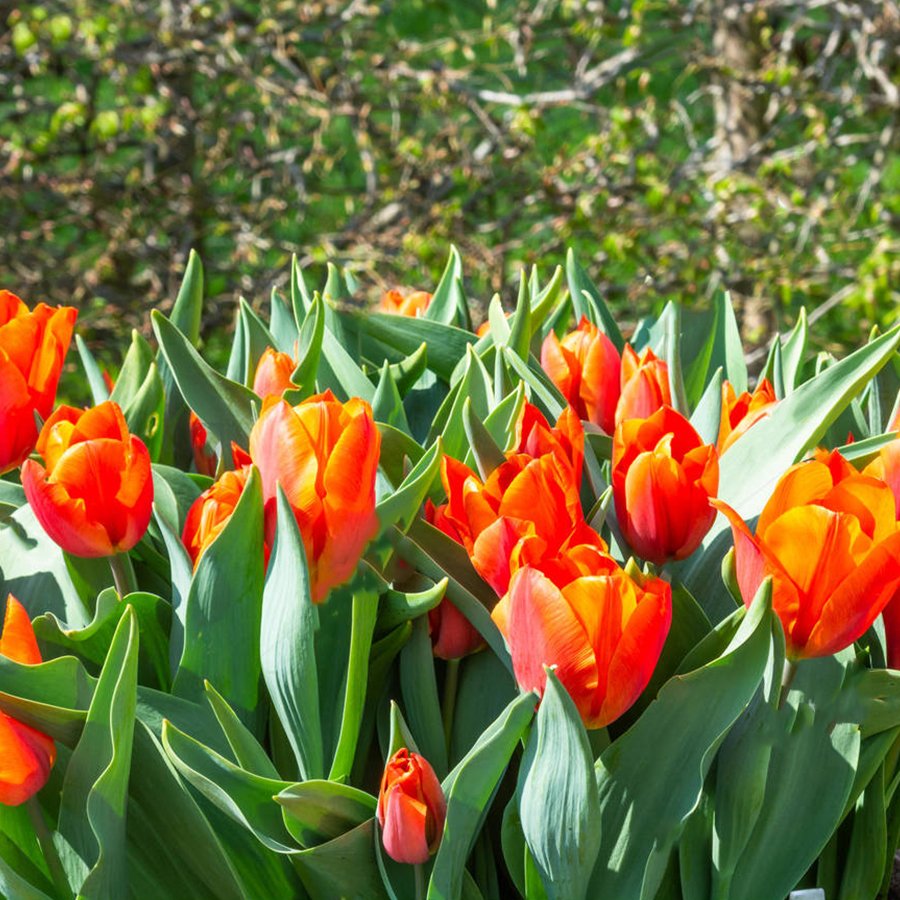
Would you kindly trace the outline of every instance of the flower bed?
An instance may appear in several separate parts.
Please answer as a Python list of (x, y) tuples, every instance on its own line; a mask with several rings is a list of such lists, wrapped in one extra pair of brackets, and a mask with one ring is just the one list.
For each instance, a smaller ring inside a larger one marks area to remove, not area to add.
[(95, 405), (86, 411), (53, 404), (76, 316), (0, 293), (0, 569), (5, 607), (0, 653), (0, 892), (10, 897), (587, 897), (757, 900), (821, 886), (829, 899), (886, 896), (900, 828), (900, 472), (900, 325), (841, 360), (809, 353), (806, 320), (776, 341), (753, 393), (727, 295), (689, 323), (675, 303), (624, 338), (599, 294), (572, 257), (547, 280), (523, 276), (514, 310), (505, 313), (496, 297), (476, 334), (455, 250), (433, 294), (387, 295), (380, 311), (348, 308), (353, 281), (332, 268), (320, 294), (293, 268), (288, 298), (274, 291), (267, 321), (241, 302), (226, 373), (211, 368), (197, 350), (203, 300), (203, 266), (193, 256), (170, 317), (152, 313), (157, 349), (136, 333), (113, 384), (80, 343), (78, 350)]

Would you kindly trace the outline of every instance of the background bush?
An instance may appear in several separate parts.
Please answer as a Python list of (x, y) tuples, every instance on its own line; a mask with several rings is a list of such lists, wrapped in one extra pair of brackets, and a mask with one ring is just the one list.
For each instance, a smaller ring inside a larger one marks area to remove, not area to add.
[[(0, 174), (0, 270), (4, 283), (32, 301), (74, 302), (82, 308), (82, 331), (97, 345), (126, 324), (146, 327), (146, 308), (171, 304), (190, 247), (203, 255), (212, 300), (263, 299), (271, 284), (285, 282), (291, 252), (307, 263), (337, 257), (359, 274), (370, 297), (397, 283), (429, 288), (436, 282), (451, 240), (466, 257), (470, 294), (484, 302), (524, 263), (557, 264), (570, 243), (621, 316), (646, 311), (670, 297), (702, 303), (723, 286), (737, 298), (745, 339), (761, 342), (772, 328), (788, 325), (802, 303), (828, 315), (816, 331), (826, 344), (858, 344), (871, 325), (891, 319), (897, 298), (900, 162), (896, 153), (899, 12), (897, 2), (585, 0), (398, 0), (394, 3), (189, 0), (64, 0), (38, 3), (0, 2)], [(219, 335), (231, 303), (217, 303), (205, 324)]]

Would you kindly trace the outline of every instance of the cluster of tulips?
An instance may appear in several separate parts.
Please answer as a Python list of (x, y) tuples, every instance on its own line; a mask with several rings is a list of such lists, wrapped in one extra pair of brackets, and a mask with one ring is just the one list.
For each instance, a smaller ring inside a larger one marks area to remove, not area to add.
[[(354, 293), (353, 279), (332, 269), (321, 296), (293, 269), (289, 304), (274, 292), (268, 324), (242, 301), (227, 376), (217, 372), (196, 353), (203, 270), (194, 258), (170, 320), (154, 313), (158, 352), (137, 334), (115, 383), (80, 346), (95, 405), (54, 405), (77, 313), (0, 294), (0, 584), (7, 596), (0, 642), (0, 805), (28, 808), (29, 824), (0, 814), (0, 894), (37, 896), (176, 896), (167, 876), (193, 886), (184, 896), (466, 896), (774, 898), (801, 884), (827, 884), (835, 897), (875, 897), (885, 883), (899, 833), (900, 667), (900, 460), (897, 328), (846, 359), (806, 362), (806, 320), (785, 339), (776, 337), (766, 370), (751, 393), (728, 300), (718, 301), (702, 334), (688, 335), (674, 304), (626, 341), (574, 259), (545, 286), (524, 278), (515, 310), (505, 314), (496, 298), (483, 328), (473, 332), (455, 252), (435, 293), (390, 291), (368, 315), (330, 304)], [(142, 823), (160, 823), (163, 803), (178, 808), (213, 850), (168, 847), (171, 873), (155, 872)], [(792, 803), (828, 788), (795, 827), (774, 796), (827, 753), (838, 761), (787, 792)], [(757, 856), (770, 846), (782, 853), (761, 876)], [(879, 839), (867, 857), (854, 847), (873, 832)], [(691, 364), (681, 358), (689, 337), (700, 350)], [(503, 821), (487, 814), (499, 794)], [(659, 779), (641, 775), (661, 759)]]

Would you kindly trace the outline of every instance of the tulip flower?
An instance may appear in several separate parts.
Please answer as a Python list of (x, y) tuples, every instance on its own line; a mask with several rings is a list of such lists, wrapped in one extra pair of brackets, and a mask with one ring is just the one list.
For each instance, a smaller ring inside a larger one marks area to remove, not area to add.
[(412, 317), (421, 317), (432, 300), (432, 294), (425, 291), (415, 291), (406, 296), (396, 289), (392, 289), (383, 294), (378, 311)]
[(672, 619), (671, 587), (661, 579), (642, 576), (639, 582), (633, 579), (610, 557), (593, 546), (571, 548), (569, 556), (551, 575), (532, 565), (520, 568), (511, 578), (508, 592), (491, 614), (509, 645), (516, 680), (522, 691), (534, 691), (542, 695), (546, 682), (545, 666), (555, 666), (557, 677), (571, 696), (587, 728), (600, 728), (614, 721), (632, 706), (649, 682), (665, 642)]
[(576, 329), (560, 341), (552, 330), (544, 341), (541, 352), (541, 365), (581, 420), (593, 422), (610, 435), (614, 429), (616, 408), (620, 397), (621, 359), (615, 346), (609, 338), (584, 316)]
[(0, 290), (0, 474), (19, 466), (35, 447), (38, 435), (35, 413), (45, 420), (52, 411), (59, 379), (71, 338), (77, 311), (72, 307), (51, 307), (41, 303), (31, 312), (20, 298), (6, 290)]
[(667, 364), (657, 358), (650, 348), (645, 348), (639, 355), (627, 344), (622, 354), (621, 371), (621, 391), (615, 414), (616, 424), (631, 418), (646, 419), (663, 406), (672, 406), (672, 401)]
[(892, 491), (883, 481), (857, 472), (836, 450), (829, 455), (795, 465), (783, 475), (758, 519), (755, 536), (736, 512), (720, 500), (711, 502), (729, 518), (734, 538), (737, 580), (744, 603), (749, 605), (764, 577), (773, 577), (773, 606), (784, 627), (788, 656), (790, 660), (831, 655), (855, 642), (870, 626), (900, 586), (900, 536)]
[(190, 437), (195, 467), (198, 474), (214, 478), (218, 461), (216, 453), (208, 445), (208, 432), (197, 415), (191, 410), (189, 418)]
[[(182, 535), (182, 540), (190, 556), (195, 568), (202, 554), (221, 532), (229, 520), (240, 498), (251, 472), (251, 466), (247, 465), (237, 470), (227, 471), (197, 498), (191, 506), (186, 517)], [(268, 546), (265, 557), (268, 558)]]
[(276, 351), (269, 346), (264, 352), (259, 361), (255, 372), (253, 384), (253, 391), (262, 398), (270, 396), (282, 396), (285, 391), (297, 388), (291, 379), (297, 365), (296, 361), (289, 354)]
[(722, 408), (720, 425), (717, 442), (718, 453), (721, 455), (751, 427), (759, 421), (769, 415), (777, 402), (774, 389), (768, 379), (763, 378), (752, 393), (746, 391), (738, 396), (730, 383), (726, 380), (722, 385)]
[(576, 412), (568, 406), (561, 414), (555, 426), (550, 426), (546, 419), (537, 407), (529, 403), (525, 403), (516, 428), (516, 451), (536, 458), (549, 453), (555, 453), (559, 455), (571, 465), (574, 483), (579, 486), (581, 481), (584, 451), (584, 430)]
[(430, 764), (419, 753), (411, 753), (405, 748), (401, 748), (387, 762), (381, 783), (377, 807), (377, 818), (382, 834), (382, 843), (387, 854), (397, 862), (409, 864), (422, 864), (436, 851), (441, 839), (446, 815), (446, 802), (442, 788)]
[[(0, 804), (14, 806), (23, 803), (40, 790), (46, 782), (55, 759), (55, 745), (50, 737), (0, 711)], [(36, 665), (42, 661), (29, 617), (23, 606), (10, 594), (7, 598), (2, 630), (0, 634), (0, 656), (29, 665)]]
[(715, 513), (707, 503), (717, 493), (719, 473), (716, 448), (705, 444), (690, 423), (671, 407), (662, 407), (646, 419), (628, 419), (618, 424), (613, 439), (612, 464), (612, 483), (615, 508), (622, 531), (631, 548), (643, 559), (659, 564), (669, 559), (684, 559), (697, 548), (714, 521)]
[(250, 456), (260, 471), (265, 508), (266, 540), (271, 547), (276, 527), (277, 484), (281, 485), (293, 509), (304, 544), (309, 569), (313, 602), (323, 602), (331, 588), (346, 581), (353, 573), (364, 548), (379, 528), (375, 508), (375, 482), (380, 450), (380, 434), (375, 425), (369, 404), (355, 397), (342, 404), (328, 390), (291, 407), (286, 401), (271, 397), (264, 402), (262, 411), (250, 434)]
[(119, 406), (110, 400), (90, 409), (80, 410), (66, 406), (60, 406), (45, 423), (36, 443), (47, 468), (29, 459), (22, 466), (22, 482), (28, 502), (45, 531), (63, 550), (77, 556), (92, 557), (110, 556), (130, 550), (144, 534), (150, 521), (153, 490), (149, 452), (141, 439), (130, 434)]

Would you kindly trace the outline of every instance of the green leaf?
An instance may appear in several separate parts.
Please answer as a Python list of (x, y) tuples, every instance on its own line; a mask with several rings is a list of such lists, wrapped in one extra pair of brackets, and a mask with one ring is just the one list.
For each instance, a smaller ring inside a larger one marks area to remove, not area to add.
[(709, 365), (710, 369), (722, 368), (726, 379), (730, 382), (738, 395), (748, 389), (747, 370), (738, 326), (729, 291), (717, 293), (714, 300), (716, 337)]
[(270, 296), (270, 315), (269, 328), (276, 342), (276, 348), (280, 351), (293, 356), (300, 332), (292, 310), (277, 288), (273, 286)]
[(672, 399), (674, 408), (684, 416), (688, 415), (689, 411), (682, 371), (681, 353), (682, 331), (681, 306), (670, 300), (650, 331), (650, 344), (657, 356), (665, 361), (667, 365)]
[(566, 272), (569, 290), (575, 313), (576, 325), (583, 315), (602, 329), (621, 353), (625, 343), (617, 324), (597, 289), (585, 271), (576, 260), (573, 251), (569, 248), (566, 259)]
[(466, 861), (487, 815), (496, 789), (519, 741), (533, 718), (536, 697), (529, 693), (514, 699), (484, 733), (467, 755), (450, 773), (442, 784), (447, 800), (447, 813), (444, 829), (427, 892), (428, 900), (455, 900), (461, 896)]
[(590, 886), (590, 896), (614, 897), (620, 900), (653, 896), (670, 851), (692, 809), (697, 805), (714, 752), (755, 692), (767, 663), (773, 617), (770, 604), (763, 594), (744, 617), (734, 638), (721, 657), (693, 672), (672, 678), (661, 690), (658, 697), (631, 728), (606, 749), (596, 764), (601, 814), (601, 848)]
[(690, 418), (691, 423), (705, 443), (716, 444), (720, 425), (722, 406), (722, 386), (723, 380), (721, 368), (717, 368), (702, 394), (693, 413)]
[(322, 353), (319, 359), (319, 365), (317, 378), (320, 388), (331, 388), (339, 398), (345, 401), (352, 397), (359, 397), (371, 404), (374, 398), (375, 387), (362, 371), (356, 362), (327, 326), (323, 332), (322, 345)]
[(228, 366), (228, 377), (233, 381), (249, 387), (252, 383), (259, 360), (267, 348), (275, 345), (275, 340), (264, 323), (244, 298), (240, 296), (232, 351)]
[(325, 329), (325, 306), (320, 296), (316, 293), (300, 326), (297, 351), (298, 364), (292, 376), (292, 382), (300, 387), (302, 397), (314, 394)]
[(82, 735), (71, 756), (65, 775), (60, 803), (59, 830), (67, 845), (62, 861), (79, 894), (87, 896), (122, 896), (127, 894), (126, 811), (134, 726), (138, 661), (138, 629), (135, 615), (129, 608), (120, 621), (94, 692)]
[(549, 899), (580, 900), (585, 896), (600, 843), (600, 806), (591, 750), (586, 731), (573, 701), (552, 670), (548, 670), (546, 686), (535, 721), (526, 745), (518, 780), (519, 810), (521, 827)]
[(155, 310), (150, 315), (161, 351), (186, 402), (196, 413), (206, 427), (218, 440), (224, 452), (228, 452), (232, 441), (245, 448), (253, 422), (253, 403), (259, 399), (247, 388), (222, 376), (207, 364), (174, 325)]
[(467, 352), (467, 358), (463, 376), (445, 402), (451, 405), (444, 424), (434, 427), (439, 427), (445, 454), (458, 459), (465, 458), (468, 446), (464, 424), (464, 406), (471, 403), (473, 413), (483, 418), (489, 414), (492, 391), (491, 379), (481, 360), (471, 347)]
[(801, 308), (797, 322), (795, 326), (782, 345), (782, 364), (784, 392), (789, 395), (800, 383), (803, 364), (807, 346), (808, 334), (807, 318), (805, 308)]
[[(444, 578), (422, 591), (412, 592), (390, 590), (381, 596), (377, 623), (380, 631), (386, 631), (420, 616), (424, 616), (432, 609), (438, 606), (445, 594), (448, 580)], [(404, 581), (404, 586), (409, 588), (409, 582)], [(423, 576), (422, 581), (429, 582)]]
[(135, 398), (145, 381), (151, 365), (154, 361), (154, 352), (144, 337), (136, 330), (132, 330), (130, 345), (112, 391), (108, 398), (118, 403), (123, 409)]
[(524, 362), (528, 359), (533, 328), (532, 323), (532, 307), (526, 285), (525, 270), (520, 271), (520, 286), (516, 308), (510, 318), (509, 327), (509, 336), (505, 342), (512, 352), (515, 352)]
[(289, 787), (289, 783), (256, 775), (243, 769), (183, 732), (168, 722), (164, 722), (162, 733), (162, 744), (169, 758), (183, 777), (212, 803), (232, 819), (251, 831), (264, 846), (277, 853), (294, 853), (297, 848), (284, 823), (283, 814), (273, 797)]
[(462, 262), (456, 247), (451, 246), (448, 261), (443, 274), (435, 290), (431, 301), (423, 314), (422, 318), (448, 325), (453, 325), (467, 329), (471, 328), (467, 302), (462, 289)]
[(463, 422), (466, 436), (470, 446), (470, 450), (478, 469), (482, 481), (486, 480), (490, 474), (505, 461), (505, 455), (483, 423), (483, 419), (474, 410), (470, 398), (466, 398), (463, 407)]
[(98, 405), (109, 398), (109, 392), (103, 377), (102, 372), (93, 355), (80, 335), (76, 333), (75, 338), (76, 346), (87, 378), (94, 405)]
[(376, 421), (387, 423), (407, 433), (411, 432), (407, 421), (402, 398), (393, 377), (390, 365), (385, 361), (382, 367), (377, 387), (372, 402), (373, 415)]
[(527, 365), (505, 347), (503, 355), (509, 371), (523, 381), (532, 392), (532, 402), (539, 406), (550, 421), (555, 422), (566, 407), (567, 403), (556, 387), (533, 357), (531, 356)]
[(274, 797), (275, 801), (283, 808), (286, 827), (301, 846), (305, 848), (318, 845), (338, 837), (370, 819), (375, 815), (377, 802), (376, 798), (365, 792), (346, 785), (320, 780), (309, 780), (289, 786)]
[(883, 763), (879, 768), (875, 777), (857, 801), (853, 813), (849, 845), (838, 900), (850, 900), (878, 896), (884, 869), (884, 861), (888, 854), (885, 794), (885, 768)]
[(184, 276), (169, 319), (173, 326), (179, 330), (191, 344), (196, 344), (199, 338), (203, 309), (203, 296), (204, 274), (202, 262), (196, 251), (191, 249)]
[(319, 707), (319, 690), (316, 663), (315, 632), (318, 626), (318, 613), (311, 600), (309, 578), (304, 547), (293, 511), (280, 486), (278, 487), (277, 530), (264, 586), (260, 646), (262, 672), (272, 703), (289, 741), (302, 779), (320, 778), (324, 773), (324, 756)]
[(194, 572), (185, 607), (183, 653), (173, 682), (173, 694), (201, 702), (204, 696), (203, 680), (208, 680), (227, 700), (247, 726), (258, 735), (265, 711), (258, 707), (261, 675), (259, 641), (264, 573), (263, 552), (263, 505), (259, 473), (254, 469), (227, 524), (201, 556)]
[(299, 326), (312, 303), (312, 296), (307, 286), (302, 269), (299, 263), (295, 252), (291, 259), (291, 273), (290, 277), (291, 297), (291, 303), (296, 324)]
[(27, 881), (12, 868), (1, 855), (0, 857), (0, 894), (5, 897), (12, 898), (16, 900), (53, 900), (53, 898)]

